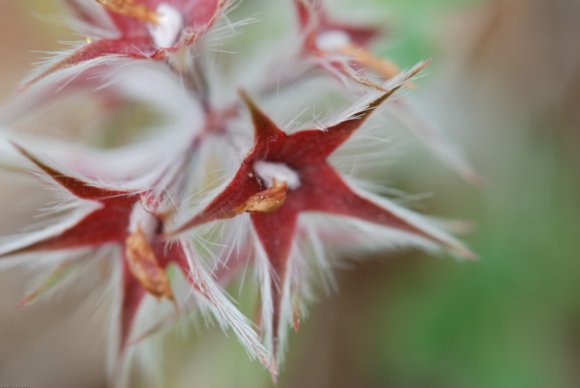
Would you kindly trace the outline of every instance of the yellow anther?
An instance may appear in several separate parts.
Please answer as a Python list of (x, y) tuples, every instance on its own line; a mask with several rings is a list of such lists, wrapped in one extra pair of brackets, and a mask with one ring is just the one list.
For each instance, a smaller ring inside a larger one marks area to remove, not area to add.
[[(378, 57), (368, 50), (354, 45), (349, 44), (341, 47), (338, 52), (351, 58), (373, 72), (386, 78), (389, 79), (400, 73), (400, 68), (389, 59)], [(412, 82), (408, 82), (406, 86), (412, 89), (415, 85)]]
[(96, 0), (97, 2), (110, 11), (118, 14), (140, 20), (155, 25), (159, 24), (159, 15), (154, 11), (142, 4), (136, 3), (135, 0)]
[(244, 212), (257, 213), (270, 213), (279, 209), (284, 203), (287, 197), (288, 186), (285, 182), (279, 183), (274, 180), (274, 185), (270, 188), (259, 192), (248, 199), (243, 205), (236, 209), (236, 213), (240, 214)]
[(138, 225), (137, 228), (126, 240), (126, 257), (131, 272), (139, 282), (144, 289), (157, 298), (166, 298), (173, 302), (175, 301), (166, 272), (160, 265), (154, 252), (146, 236)]

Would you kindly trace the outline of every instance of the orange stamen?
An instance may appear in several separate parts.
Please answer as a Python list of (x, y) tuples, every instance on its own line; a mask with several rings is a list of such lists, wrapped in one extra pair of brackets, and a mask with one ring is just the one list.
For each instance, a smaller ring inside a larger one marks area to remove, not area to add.
[(166, 298), (175, 303), (174, 295), (171, 289), (168, 277), (166, 272), (160, 265), (151, 246), (141, 228), (137, 225), (137, 230), (130, 235), (126, 241), (126, 256), (129, 266), (131, 272), (139, 282), (144, 289), (157, 298)]
[(389, 60), (384, 58), (380, 58), (376, 56), (370, 51), (354, 45), (345, 45), (339, 49), (339, 52), (353, 58), (356, 61), (364, 65), (369, 69), (387, 78), (391, 78), (399, 73), (400, 70), (396, 64)]
[[(392, 78), (400, 73), (400, 68), (395, 63), (388, 59), (379, 57), (375, 55), (370, 51), (354, 45), (345, 45), (338, 50), (339, 53), (346, 55), (370, 70), (388, 79)], [(413, 89), (416, 85), (412, 82), (408, 82), (406, 86)]]
[(152, 24), (159, 24), (159, 15), (154, 11), (142, 4), (136, 3), (135, 0), (95, 0), (108, 10), (123, 16), (125, 16), (140, 20)]
[(240, 214), (244, 212), (257, 213), (270, 213), (279, 209), (284, 203), (287, 197), (288, 186), (285, 182), (279, 183), (274, 180), (274, 186), (256, 194), (251, 197), (241, 206), (235, 211), (236, 214)]

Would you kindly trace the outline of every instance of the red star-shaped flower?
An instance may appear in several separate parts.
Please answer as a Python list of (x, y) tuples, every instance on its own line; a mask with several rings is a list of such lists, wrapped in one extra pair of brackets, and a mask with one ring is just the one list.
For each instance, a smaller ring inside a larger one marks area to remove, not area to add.
[(364, 85), (380, 89), (380, 86), (361, 74), (360, 70), (367, 69), (388, 79), (399, 73), (399, 68), (389, 60), (377, 57), (368, 50), (370, 43), (381, 34), (380, 28), (370, 26), (354, 25), (333, 21), (328, 15), (324, 8), (322, 0), (294, 0), (300, 27), (304, 36), (304, 53), (316, 59), (319, 65), (341, 80), (346, 77)]
[[(89, 38), (82, 46), (57, 56), (24, 82), (23, 88), (56, 72), (84, 64), (81, 71), (88, 67), (95, 67), (103, 64), (99, 59), (123, 57), (144, 59), (148, 58), (160, 60), (164, 59), (168, 53), (177, 51), (181, 47), (190, 45), (206, 32), (216, 21), (228, 3), (228, 0), (65, 0), (75, 19), (75, 24), (80, 27)], [(97, 3), (86, 3), (90, 1)]]
[(399, 78), (397, 82), (391, 85), (388, 91), (361, 110), (339, 123), (322, 130), (313, 129), (300, 131), (289, 135), (280, 129), (242, 92), (242, 97), (249, 109), (254, 124), (255, 140), (254, 145), (230, 183), (202, 211), (170, 234), (178, 234), (190, 228), (217, 220), (231, 218), (246, 212), (251, 213), (251, 222), (273, 272), (270, 285), (273, 305), (263, 307), (272, 312), (271, 327), (263, 328), (273, 338), (266, 338), (267, 344), (271, 344), (274, 356), (277, 356), (277, 342), (282, 326), (280, 318), (283, 293), (288, 280), (287, 265), (291, 249), (297, 233), (297, 222), (300, 215), (306, 212), (314, 212), (351, 217), (397, 230), (431, 242), (461, 255), (469, 256), (469, 251), (453, 240), (422, 225), (401, 212), (381, 206), (355, 192), (329, 163), (327, 159), (339, 147), (361, 126), (374, 110), (390, 97), (422, 69), (422, 64)]
[(316, 35), (331, 32), (335, 32), (340, 31), (348, 35), (351, 42), (362, 47), (366, 47), (376, 38), (380, 35), (381, 31), (376, 27), (353, 25), (332, 20), (328, 15), (324, 8), (322, 0), (294, 0), (294, 2), (298, 16), (300, 26), (303, 31), (310, 30), (309, 39), (309, 43), (314, 50), (315, 46)]
[[(166, 270), (169, 265), (177, 266), (200, 297), (216, 314), (216, 318), (230, 326), (252, 355), (265, 359), (259, 339), (245, 319), (219, 290), (211, 277), (200, 264), (195, 262), (187, 242), (181, 240), (167, 241), (164, 235), (164, 222), (167, 217), (163, 196), (151, 191), (138, 192), (106, 188), (63, 173), (43, 162), (21, 147), (16, 145), (20, 152), (59, 185), (79, 200), (90, 203), (80, 216), (72, 219), (68, 222), (35, 233), (28, 237), (0, 247), (0, 258), (19, 254), (39, 252), (97, 248), (110, 244), (116, 244), (121, 248), (122, 287), (122, 299), (120, 307), (119, 354), (122, 355), (129, 341), (136, 314), (146, 294), (150, 294), (156, 298), (169, 300), (179, 309), (172, 290)], [(70, 262), (66, 262), (56, 268), (47, 281), (21, 301), (21, 305), (33, 300), (63, 273)]]

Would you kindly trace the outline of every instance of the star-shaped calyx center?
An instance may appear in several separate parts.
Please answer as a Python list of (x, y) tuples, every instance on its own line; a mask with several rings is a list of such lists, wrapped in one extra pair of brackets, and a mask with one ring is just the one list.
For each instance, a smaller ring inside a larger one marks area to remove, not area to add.
[(329, 17), (320, 0), (293, 0), (296, 10), (300, 27), (304, 35), (304, 52), (322, 60), (325, 67), (331, 67), (333, 71), (337, 71), (345, 76), (365, 85), (380, 89), (379, 86), (358, 74), (352, 66), (365, 68), (388, 79), (398, 74), (400, 70), (396, 64), (385, 58), (376, 57), (369, 49), (370, 43), (382, 33), (378, 27), (357, 25), (334, 21)]

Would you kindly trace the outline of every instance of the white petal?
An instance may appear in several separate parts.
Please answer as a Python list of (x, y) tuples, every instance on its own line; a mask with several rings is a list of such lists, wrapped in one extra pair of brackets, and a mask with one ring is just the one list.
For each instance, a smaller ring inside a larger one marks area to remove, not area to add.
[(149, 31), (155, 43), (158, 48), (170, 48), (174, 45), (182, 30), (183, 26), (183, 19), (181, 13), (175, 8), (165, 3), (160, 3), (155, 12), (158, 14), (159, 24), (149, 26)]

